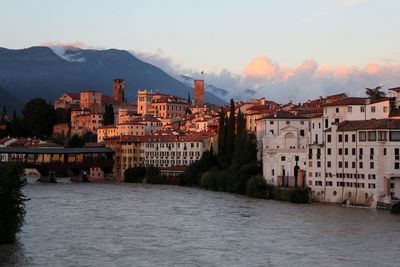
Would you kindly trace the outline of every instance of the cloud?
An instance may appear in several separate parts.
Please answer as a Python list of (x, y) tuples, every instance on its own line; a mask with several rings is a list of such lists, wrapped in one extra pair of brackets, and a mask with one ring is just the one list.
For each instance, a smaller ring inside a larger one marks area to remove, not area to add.
[(245, 75), (251, 77), (255, 79), (262, 79), (266, 78), (273, 77), (277, 74), (277, 68), (278, 67), (273, 64), (271, 59), (266, 56), (262, 56), (260, 57), (254, 58), (246, 67), (244, 71)]

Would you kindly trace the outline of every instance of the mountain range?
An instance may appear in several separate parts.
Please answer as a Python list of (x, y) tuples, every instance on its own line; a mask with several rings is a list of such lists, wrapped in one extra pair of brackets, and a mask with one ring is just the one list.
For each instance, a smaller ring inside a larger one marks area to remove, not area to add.
[[(40, 97), (52, 102), (65, 92), (78, 92), (88, 89), (95, 89), (105, 94), (112, 95), (112, 81), (116, 78), (125, 79), (125, 94), (129, 101), (133, 100), (138, 89), (157, 89), (165, 93), (185, 98), (190, 94), (193, 95), (193, 84), (186, 84), (174, 78), (155, 66), (139, 60), (129, 52), (124, 50), (110, 49), (103, 50), (83, 49), (72, 47), (64, 47), (52, 48), (40, 46), (24, 49), (14, 50), (0, 47), (0, 105), (5, 105), (10, 109), (20, 110), (23, 104), (33, 98)], [(205, 91), (205, 98), (207, 102), (217, 104), (225, 104), (224, 100), (212, 93)], [(223, 96), (222, 92), (217, 94)]]

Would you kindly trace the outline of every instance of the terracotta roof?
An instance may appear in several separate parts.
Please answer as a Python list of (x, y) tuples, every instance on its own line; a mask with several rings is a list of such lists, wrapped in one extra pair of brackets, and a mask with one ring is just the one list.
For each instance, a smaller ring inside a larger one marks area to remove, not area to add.
[(151, 116), (142, 116), (144, 117), (139, 117), (133, 118), (129, 121), (136, 122), (161, 122), (161, 121)]
[(367, 102), (367, 100), (370, 100), (370, 104), (372, 104), (389, 100), (389, 98), (374, 99), (357, 97), (350, 97), (348, 98), (340, 99), (332, 103), (328, 103), (323, 105), (324, 106), (338, 106), (357, 105), (365, 105)]
[(69, 96), (74, 100), (79, 100), (80, 98), (80, 93), (76, 93), (66, 92), (68, 93), (64, 93)]
[(209, 132), (197, 132), (192, 134), (184, 135), (154, 135), (132, 136), (122, 136), (121, 138), (121, 142), (188, 142), (201, 141), (216, 135), (215, 133)]
[(389, 88), (388, 90), (394, 91), (398, 93), (399, 91), (400, 93), (400, 87), (397, 87), (393, 88)]
[(344, 121), (338, 125), (338, 131), (353, 131), (358, 130), (379, 129), (400, 129), (400, 120), (392, 119), (371, 119), (373, 120), (368, 120), (348, 121)]
[(115, 102), (115, 100), (111, 97), (107, 95), (102, 95), (101, 98), (101, 100), (103, 104), (114, 104)]
[(3, 144), (13, 139), (12, 137), (4, 137), (0, 139), (0, 144)]
[(258, 119), (256, 120), (271, 119), (307, 119), (305, 116), (299, 115), (294, 114), (291, 112), (281, 110), (279, 111), (270, 113), (266, 116)]

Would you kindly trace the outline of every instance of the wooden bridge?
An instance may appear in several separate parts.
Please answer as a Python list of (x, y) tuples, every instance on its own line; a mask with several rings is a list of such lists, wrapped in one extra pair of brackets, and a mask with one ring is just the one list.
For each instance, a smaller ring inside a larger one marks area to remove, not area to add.
[(46, 176), (51, 171), (62, 171), (69, 170), (73, 172), (78, 172), (83, 170), (87, 170), (91, 168), (98, 167), (102, 169), (106, 173), (112, 173), (114, 162), (113, 158), (114, 152), (112, 149), (104, 147), (93, 147), (71, 148), (46, 148), (24, 147), (0, 147), (0, 163), (13, 162), (19, 162), (26, 168), (34, 168)]

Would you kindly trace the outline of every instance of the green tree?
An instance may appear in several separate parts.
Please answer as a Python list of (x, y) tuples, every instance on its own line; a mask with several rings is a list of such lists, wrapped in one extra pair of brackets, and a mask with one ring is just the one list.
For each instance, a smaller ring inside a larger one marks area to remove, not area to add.
[(12, 132), (12, 127), (10, 119), (7, 113), (7, 111), (6, 106), (3, 106), (3, 112), (1, 113), (0, 124), (0, 138), (3, 137), (10, 135)]
[(103, 123), (105, 126), (108, 125), (113, 125), (114, 123), (114, 112), (113, 105), (111, 104), (106, 104), (105, 107), (105, 111), (103, 119)]
[(56, 113), (52, 105), (48, 104), (44, 99), (39, 98), (35, 98), (26, 103), (24, 107), (22, 112), (23, 116), (23, 122), (27, 135), (32, 137), (45, 138), (49, 137), (52, 133), (53, 127), (56, 121)]
[(146, 168), (144, 167), (136, 167), (134, 168), (129, 168), (124, 171), (124, 181), (128, 183), (142, 183), (146, 175)]
[(71, 136), (67, 143), (67, 147), (83, 147), (85, 144), (85, 142), (83, 138), (76, 134), (72, 136)]
[(59, 108), (55, 110), (56, 114), (56, 123), (70, 123), (71, 117), (70, 119), (71, 113), (71, 109), (67, 109)]
[(20, 230), (24, 222), (25, 208), (25, 203), (28, 199), (23, 194), (22, 190), (27, 181), (21, 178), (23, 174), (23, 170), (22, 166), (14, 163), (9, 163), (7, 164), (0, 165), (0, 244), (9, 243), (13, 243), (16, 239), (16, 235)]
[(145, 173), (146, 181), (147, 183), (152, 184), (161, 184), (162, 182), (160, 171), (160, 169), (156, 167), (152, 166), (148, 166), (146, 169), (146, 175)]
[(232, 160), (232, 155), (234, 151), (235, 133), (236, 126), (235, 111), (235, 105), (233, 99), (231, 99), (230, 106), (230, 111), (229, 120), (227, 121), (226, 130), (226, 151), (227, 160), (228, 164), (231, 164)]
[(382, 86), (378, 86), (374, 88), (365, 88), (365, 92), (368, 97), (372, 99), (380, 99), (385, 97), (385, 92), (384, 94), (383, 88)]
[(22, 118), (18, 116), (17, 115), (16, 111), (14, 109), (11, 124), (11, 131), (12, 131), (11, 135), (15, 137), (21, 137), (26, 135), (25, 132)]
[(226, 127), (225, 122), (226, 118), (225, 114), (224, 109), (222, 106), (220, 112), (219, 116), (219, 120), (218, 137), (218, 148), (219, 160), (221, 163), (221, 156), (225, 154), (226, 153), (225, 149), (226, 143)]

